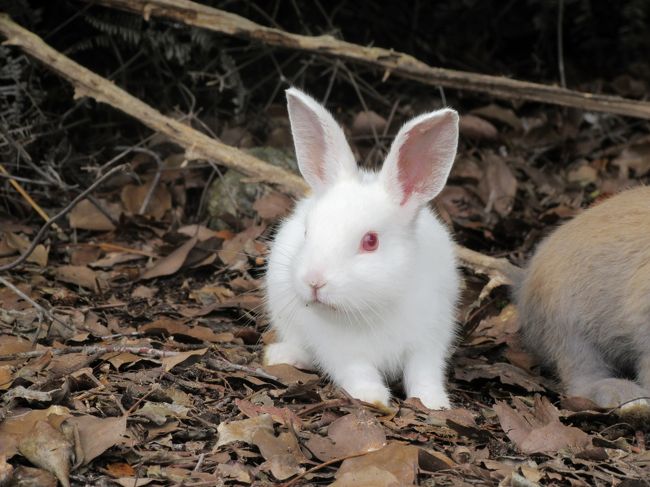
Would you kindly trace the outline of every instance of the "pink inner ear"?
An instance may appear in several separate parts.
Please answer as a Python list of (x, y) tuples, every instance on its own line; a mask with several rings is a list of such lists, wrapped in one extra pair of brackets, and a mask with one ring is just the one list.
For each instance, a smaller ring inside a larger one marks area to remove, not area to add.
[(301, 170), (308, 173), (303, 175), (310, 182), (310, 176), (322, 182), (325, 180), (325, 161), (326, 149), (325, 134), (322, 125), (315, 114), (302, 101), (290, 99), (293, 120), (292, 128), (296, 150), (298, 158), (301, 163)]
[(443, 187), (447, 176), (445, 161), (449, 156), (449, 135), (444, 129), (447, 124), (445, 119), (435, 118), (417, 125), (405, 134), (405, 140), (399, 149), (398, 160), (398, 180), (403, 192), (401, 203), (402, 206), (414, 195), (420, 195), (427, 199), (433, 198)]

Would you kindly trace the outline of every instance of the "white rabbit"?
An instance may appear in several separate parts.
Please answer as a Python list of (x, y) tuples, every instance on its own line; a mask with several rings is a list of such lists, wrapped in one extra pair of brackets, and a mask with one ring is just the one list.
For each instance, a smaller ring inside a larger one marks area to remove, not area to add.
[(444, 187), (456, 154), (458, 139), (458, 114), (449, 108), (417, 116), (401, 128), (380, 171), (376, 173), (359, 170), (341, 127), (322, 105), (300, 90), (287, 89), (288, 109), (299, 169), (314, 192), (298, 203), (293, 213), (281, 224), (271, 248), (266, 279), (268, 306), (271, 322), (279, 341), (268, 346), (264, 354), (266, 364), (288, 363), (303, 368), (318, 367), (353, 397), (367, 402), (388, 405), (391, 395), (385, 381), (403, 376), (407, 396), (419, 398), (425, 406), (434, 409), (451, 407), (445, 387), (445, 365), (455, 333), (455, 307), (459, 291), (459, 277), (451, 236), (426, 205)]

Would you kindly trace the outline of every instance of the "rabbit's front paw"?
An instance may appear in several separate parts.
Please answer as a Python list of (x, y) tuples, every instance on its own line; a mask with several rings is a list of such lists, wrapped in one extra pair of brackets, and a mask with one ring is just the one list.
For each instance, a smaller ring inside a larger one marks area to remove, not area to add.
[(424, 392), (420, 394), (414, 394), (422, 403), (426, 407), (433, 410), (450, 409), (451, 405), (448, 397), (446, 393), (426, 393)]
[(360, 383), (357, 383), (344, 388), (353, 398), (369, 403), (377, 405), (388, 406), (390, 399), (390, 391), (384, 384), (372, 382), (364, 382)]
[(300, 347), (291, 343), (285, 342), (278, 342), (270, 344), (266, 347), (264, 355), (264, 364), (267, 365), (288, 364), (301, 369), (313, 369), (312, 362), (306, 352)]

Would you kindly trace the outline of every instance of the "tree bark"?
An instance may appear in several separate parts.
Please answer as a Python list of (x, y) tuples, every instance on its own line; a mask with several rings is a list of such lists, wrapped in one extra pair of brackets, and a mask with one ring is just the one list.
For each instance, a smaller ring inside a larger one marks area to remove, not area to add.
[(407, 54), (379, 47), (366, 47), (339, 40), (329, 35), (307, 36), (289, 33), (279, 29), (262, 26), (238, 15), (187, 0), (85, 0), (97, 4), (140, 14), (147, 20), (153, 16), (161, 17), (217, 32), (263, 43), (272, 46), (298, 50), (340, 58), (374, 67), (382, 71), (384, 78), (393, 75), (417, 81), (424, 84), (485, 93), (499, 98), (524, 100), (565, 106), (585, 110), (604, 112), (650, 120), (650, 103), (613, 96), (571, 90), (564, 88), (501, 77), (441, 68), (431, 66)]

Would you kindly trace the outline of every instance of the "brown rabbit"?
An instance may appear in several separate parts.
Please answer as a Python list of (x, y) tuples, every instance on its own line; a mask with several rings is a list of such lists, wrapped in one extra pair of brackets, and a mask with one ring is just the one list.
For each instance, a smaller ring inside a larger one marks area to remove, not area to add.
[(538, 248), (514, 293), (518, 307), (524, 341), (528, 348), (537, 354), (545, 364), (555, 368), (568, 394), (589, 398), (601, 407), (622, 407), (622, 412), (643, 409), (645, 415), (650, 409), (650, 187), (641, 187), (623, 192), (585, 211), (553, 232)]

